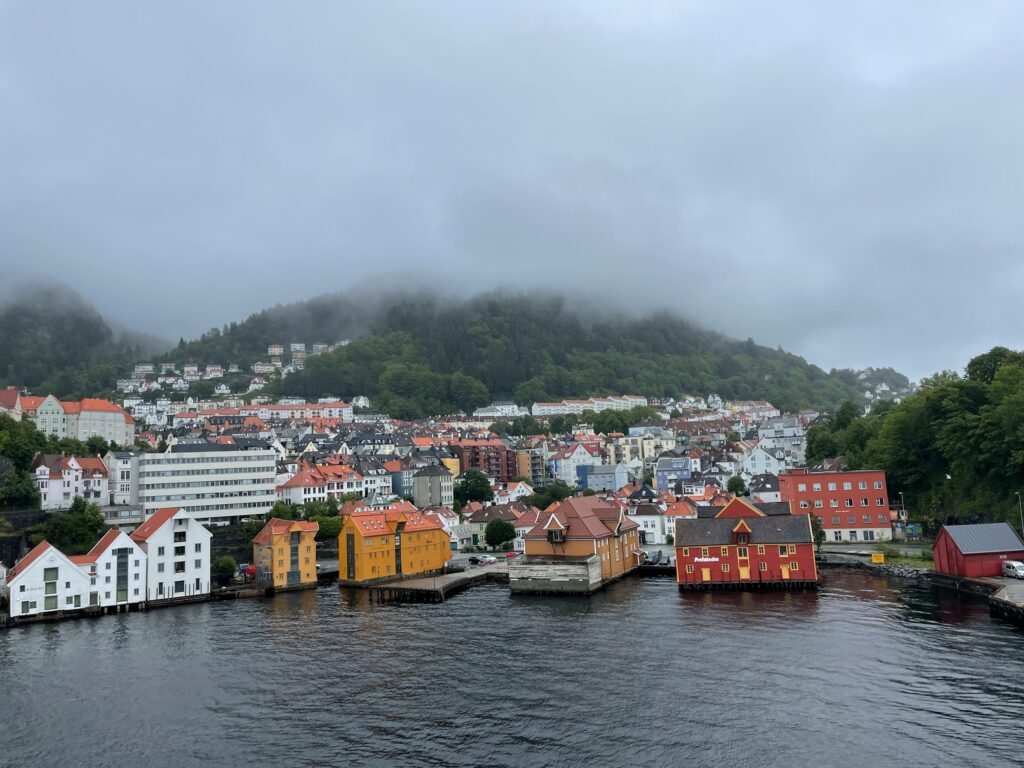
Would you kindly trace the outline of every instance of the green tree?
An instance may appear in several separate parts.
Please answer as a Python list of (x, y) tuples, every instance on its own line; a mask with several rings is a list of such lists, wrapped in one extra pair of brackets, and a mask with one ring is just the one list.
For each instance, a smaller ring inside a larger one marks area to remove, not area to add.
[(215, 559), (211, 566), (211, 571), (213, 576), (223, 583), (229, 580), (234, 576), (238, 569), (236, 560), (230, 556), (220, 556)]
[(822, 545), (825, 542), (826, 536), (825, 530), (823, 529), (819, 516), (811, 514), (810, 518), (813, 538), (817, 552), (820, 554)]
[(108, 527), (97, 505), (88, 502), (77, 496), (68, 510), (55, 513), (47, 518), (45, 522), (37, 528), (34, 538), (37, 541), (44, 539), (67, 555), (79, 555), (87, 553), (105, 533)]
[(318, 523), (319, 527), (316, 537), (318, 541), (337, 543), (342, 527), (342, 518), (336, 515), (332, 516), (321, 515), (309, 518), (310, 520)]
[(811, 427), (807, 432), (805, 457), (806, 465), (812, 466), (827, 458), (835, 458), (838, 454), (838, 445), (834, 435), (829, 426), (822, 424)]
[(491, 399), (488, 389), (481, 381), (460, 371), (452, 373), (449, 382), (450, 401), (458, 408), (466, 413), (470, 413), (474, 410), (489, 403)]
[(484, 532), (485, 540), (489, 547), (494, 548), (500, 547), (514, 540), (515, 536), (515, 529), (511, 523), (501, 518), (496, 518), (489, 521), (486, 526)]
[(746, 495), (747, 489), (744, 481), (742, 477), (738, 475), (731, 476), (727, 483), (727, 491), (732, 494), (737, 496), (742, 495)]
[(494, 498), (494, 494), (486, 475), (477, 470), (471, 469), (466, 471), (455, 485), (453, 495), (460, 508), (473, 501), (479, 502), (490, 501)]

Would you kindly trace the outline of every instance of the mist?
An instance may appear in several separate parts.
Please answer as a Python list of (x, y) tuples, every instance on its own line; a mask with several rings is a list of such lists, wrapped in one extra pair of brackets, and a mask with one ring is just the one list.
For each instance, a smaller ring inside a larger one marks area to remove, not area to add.
[(460, 298), (486, 290), (551, 291), (626, 313), (666, 308), (723, 333), (796, 352), (822, 367), (892, 366), (915, 378), (963, 363), (997, 343), (1020, 348), (1021, 207), (1024, 172), (1024, 5), (998, 3), (838, 3), (814, 9), (795, 3), (520, 3), (496, 6), (454, 1), (392, 8), (378, 3), (179, 2), (164, 5), (99, 2), (66, 6), (0, 0), (0, 261), (5, 286), (30, 278), (58, 280), (75, 288), (115, 324), (169, 338), (189, 338), (265, 307), (335, 291), (432, 290)]

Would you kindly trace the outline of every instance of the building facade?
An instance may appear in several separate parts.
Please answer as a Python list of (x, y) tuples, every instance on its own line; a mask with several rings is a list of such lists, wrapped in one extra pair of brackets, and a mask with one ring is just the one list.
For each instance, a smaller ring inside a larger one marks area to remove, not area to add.
[(253, 539), (253, 562), (256, 567), (256, 577), (258, 582), (282, 589), (316, 586), (317, 580), (316, 543), (315, 538), (320, 526), (315, 522), (282, 520), (272, 517)]
[(206, 595), (211, 591), (211, 562), (210, 543), (213, 535), (182, 507), (167, 507), (156, 510), (129, 536), (146, 554), (146, 602), (166, 601)]
[(145, 454), (139, 461), (139, 500), (147, 514), (169, 506), (184, 509), (189, 516), (202, 524), (225, 525), (247, 517), (266, 515), (276, 500), (276, 452), (269, 448), (243, 449), (233, 444), (180, 444), (171, 447), (166, 453)]
[(859, 542), (884, 541), (892, 538), (889, 510), (889, 498), (884, 471), (871, 470), (826, 472), (804, 469), (792, 469), (779, 474), (779, 491), (781, 500), (791, 502), (795, 513), (809, 513), (816, 516), (825, 532), (827, 542)]
[(750, 502), (737, 498), (717, 512), (716, 517), (676, 520), (675, 544), (677, 582), (681, 589), (709, 589), (722, 586), (771, 588), (814, 587), (818, 581), (810, 516), (806, 514), (769, 514)]
[(413, 509), (392, 509), (364, 510), (345, 516), (339, 538), (339, 576), (341, 581), (354, 583), (403, 578), (442, 571), (451, 555), (450, 536), (436, 516), (424, 515)]

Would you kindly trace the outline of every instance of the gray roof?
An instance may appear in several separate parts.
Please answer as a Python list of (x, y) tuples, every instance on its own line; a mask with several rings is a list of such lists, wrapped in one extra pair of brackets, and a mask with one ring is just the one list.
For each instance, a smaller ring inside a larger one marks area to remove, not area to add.
[(451, 476), (450, 472), (446, 467), (435, 465), (427, 465), (418, 470), (413, 477), (422, 477), (441, 476), (439, 477)]
[(675, 546), (713, 546), (732, 545), (734, 541), (733, 529), (742, 521), (751, 529), (750, 544), (795, 544), (812, 542), (812, 534), (808, 515), (779, 515), (766, 517), (722, 518), (677, 519), (676, 526)]
[[(743, 502), (763, 513), (764, 515), (769, 516), (792, 515), (791, 507), (789, 502), (768, 502), (754, 503), (748, 498), (744, 498)], [(698, 506), (698, 517), (703, 518), (714, 518), (722, 511), (723, 507), (707, 506)]]
[(1018, 551), (1024, 550), (1024, 544), (1011, 526), (1007, 522), (965, 525), (949, 525), (943, 527), (950, 536), (962, 554), (973, 554), (997, 552)]

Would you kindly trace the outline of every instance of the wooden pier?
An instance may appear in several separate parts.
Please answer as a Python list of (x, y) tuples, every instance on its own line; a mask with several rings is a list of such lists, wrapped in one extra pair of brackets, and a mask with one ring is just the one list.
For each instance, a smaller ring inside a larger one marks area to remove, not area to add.
[(1008, 584), (1003, 584), (1000, 589), (989, 597), (990, 614), (1020, 626), (1024, 626), (1024, 581)]
[(504, 562), (463, 572), (377, 584), (368, 587), (371, 601), (381, 603), (416, 602), (440, 603), (471, 586), (482, 583), (508, 583), (508, 567)]

